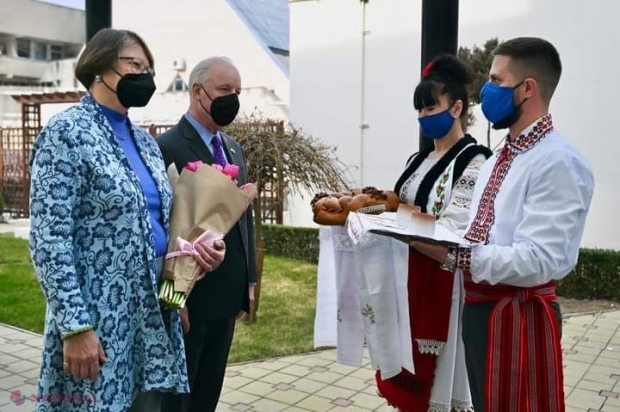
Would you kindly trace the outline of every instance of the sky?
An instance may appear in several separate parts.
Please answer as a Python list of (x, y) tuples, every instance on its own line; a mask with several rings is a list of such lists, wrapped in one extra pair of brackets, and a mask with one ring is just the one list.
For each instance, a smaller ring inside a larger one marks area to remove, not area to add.
[(85, 9), (85, 0), (38, 0), (46, 3), (55, 4), (59, 5), (73, 8), (83, 10)]

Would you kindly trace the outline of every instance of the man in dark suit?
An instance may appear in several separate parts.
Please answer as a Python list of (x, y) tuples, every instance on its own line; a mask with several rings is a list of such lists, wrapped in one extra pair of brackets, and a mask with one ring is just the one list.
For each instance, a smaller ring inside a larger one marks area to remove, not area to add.
[[(233, 336), (236, 316), (242, 311), (248, 312), (254, 293), (256, 274), (252, 210), (251, 205), (245, 214), (225, 237), (226, 255), (221, 265), (196, 284), (188, 299), (186, 309), (181, 312), (190, 386), (190, 395), (166, 395), (162, 407), (162, 412), (204, 412), (215, 411), (221, 391), (229, 351)], [(220, 132), (221, 128), (232, 123), (239, 110), (239, 94), (241, 90), (241, 82), (239, 72), (229, 60), (221, 57), (212, 57), (197, 64), (190, 75), (190, 105), (188, 111), (174, 127), (157, 138), (166, 166), (174, 162), (179, 171), (189, 162), (199, 160), (209, 164), (234, 164), (239, 166), (238, 184), (242, 185), (248, 182), (248, 173), (242, 148), (234, 139)]]

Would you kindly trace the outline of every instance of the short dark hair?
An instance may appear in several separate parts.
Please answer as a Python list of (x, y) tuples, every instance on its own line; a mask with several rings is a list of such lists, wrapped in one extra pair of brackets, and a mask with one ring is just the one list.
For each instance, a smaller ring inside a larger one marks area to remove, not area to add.
[(132, 31), (106, 28), (97, 32), (86, 45), (77, 62), (75, 69), (75, 76), (83, 86), (89, 89), (95, 79), (95, 75), (100, 75), (113, 67), (119, 56), (119, 52), (126, 46), (133, 43), (138, 43), (143, 49), (148, 60), (150, 67), (154, 70), (154, 60), (150, 50), (144, 41), (139, 35)]
[(445, 54), (434, 58), (426, 67), (423, 72), (423, 78), (416, 88), (414, 94), (414, 106), (417, 111), (438, 104), (438, 97), (446, 94), (451, 104), (459, 100), (463, 101), (463, 108), (460, 117), (463, 119), (467, 118), (469, 106), (468, 89), (473, 81), (473, 73), (470, 67), (463, 61), (452, 55)]
[(510, 64), (514, 74), (521, 76), (523, 80), (527, 77), (534, 78), (539, 83), (542, 97), (547, 103), (550, 101), (560, 80), (562, 70), (562, 66), (559, 54), (555, 47), (549, 42), (541, 38), (529, 37), (519, 37), (502, 43), (492, 52), (496, 56), (506, 56), (510, 58)]

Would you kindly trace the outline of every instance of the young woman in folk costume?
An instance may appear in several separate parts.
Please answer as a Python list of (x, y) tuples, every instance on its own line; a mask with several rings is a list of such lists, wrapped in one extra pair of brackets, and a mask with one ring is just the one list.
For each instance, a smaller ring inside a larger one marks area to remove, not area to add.
[[(468, 114), (468, 87), (472, 81), (472, 71), (455, 56), (446, 55), (433, 59), (422, 72), (423, 77), (414, 94), (414, 105), (419, 114), (419, 122), (424, 135), (434, 141), (434, 146), (413, 155), (394, 187), (402, 202), (420, 206), (423, 212), (435, 215), (439, 224), (462, 236), (468, 222), (470, 204), (479, 169), (492, 153), (488, 148), (478, 145), (475, 139), (464, 133), (463, 126)], [(407, 289), (415, 375), (404, 369), (399, 375), (383, 381), (377, 372), (378, 392), (394, 407), (406, 412), (466, 412), (473, 411), (466, 370), (460, 320), (463, 297), (461, 275), (441, 269), (440, 264), (409, 248), (409, 257)]]

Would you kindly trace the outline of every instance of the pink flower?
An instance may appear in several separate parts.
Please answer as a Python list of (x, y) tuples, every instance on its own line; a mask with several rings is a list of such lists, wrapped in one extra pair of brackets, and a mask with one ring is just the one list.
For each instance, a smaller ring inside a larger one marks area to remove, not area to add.
[(240, 168), (236, 165), (231, 164), (227, 164), (224, 168), (223, 172), (234, 180), (238, 177), (239, 169)]
[(196, 172), (199, 166), (203, 164), (203, 162), (198, 160), (199, 161), (190, 162), (189, 161), (185, 167), (188, 170), (192, 172)]

